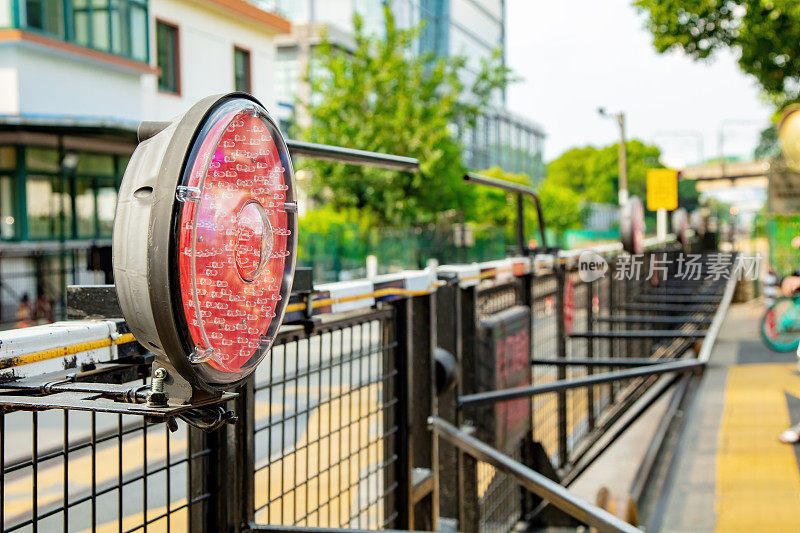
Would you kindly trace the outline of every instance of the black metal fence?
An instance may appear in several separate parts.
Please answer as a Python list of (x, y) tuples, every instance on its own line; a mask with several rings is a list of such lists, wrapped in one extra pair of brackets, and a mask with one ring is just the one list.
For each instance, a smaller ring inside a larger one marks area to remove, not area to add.
[[(565, 388), (489, 405), (462, 401), (470, 395), (512, 387), (544, 385), (614, 368), (623, 357), (635, 362), (677, 358), (692, 346), (713, 313), (725, 279), (704, 279), (683, 291), (675, 279), (678, 248), (672, 245), (645, 253), (640, 277), (620, 275), (629, 256), (606, 255), (610, 267), (604, 278), (583, 282), (574, 260), (550, 256), (530, 267), (526, 258), (467, 277), (441, 273), (440, 286), (423, 295), (408, 296), (343, 313), (324, 315), (312, 322), (284, 326), (270, 354), (233, 403), (239, 422), (209, 434), (181, 425), (176, 433), (136, 417), (68, 411), (0, 412), (0, 531), (258, 530), (283, 528), (436, 529), (439, 518), (452, 521), (460, 530), (511, 531), (523, 519), (552, 524), (570, 523), (566, 517), (544, 518), (541, 502), (495, 466), (475, 459), (436, 437), (427, 427), (428, 416), (436, 415), (460, 428), (473, 428), (474, 436), (545, 475), (567, 484), (592, 461), (592, 446), (659, 377), (651, 376), (575, 388)], [(455, 389), (437, 391), (436, 346), (451, 352), (459, 364)], [(707, 303), (686, 305), (680, 295), (707, 293)], [(606, 368), (591, 363), (614, 358)]]

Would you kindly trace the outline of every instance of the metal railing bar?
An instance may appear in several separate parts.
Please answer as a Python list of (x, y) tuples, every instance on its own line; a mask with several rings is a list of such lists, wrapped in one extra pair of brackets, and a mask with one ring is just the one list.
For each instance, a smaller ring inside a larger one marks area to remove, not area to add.
[(518, 195), (517, 204), (518, 243), (521, 252), (528, 249), (524, 237), (524, 217), (523, 219), (521, 196), (527, 196), (533, 200), (536, 210), (542, 249), (548, 249), (547, 245), (545, 229), (545, 223), (541, 203), (537, 194), (532, 187), (526, 186), (492, 178), (474, 173), (468, 173), (464, 175), (463, 179), (468, 182), (502, 189)]
[[(624, 410), (622, 416), (614, 420), (614, 424), (624, 417), (624, 421), (608, 438), (603, 438), (603, 442), (600, 447), (594, 450), (594, 453), (583, 455), (570, 472), (561, 482), (567, 487), (576, 479), (629, 428), (657, 401), (673, 386), (686, 378), (684, 375), (680, 374), (668, 379), (660, 385), (654, 385), (649, 388), (633, 402), (629, 408)], [(634, 410), (629, 409), (645, 395), (645, 394), (649, 394), (648, 398)]]
[(640, 323), (645, 324), (649, 323), (656, 324), (673, 324), (696, 323), (706, 324), (712, 322), (712, 317), (700, 315), (658, 316), (636, 315), (610, 315), (608, 316), (598, 316), (594, 317), (594, 322), (611, 323)]
[(475, 404), (487, 404), (534, 396), (542, 394), (562, 391), (635, 378), (676, 372), (680, 373), (694, 371), (705, 366), (706, 362), (695, 359), (684, 360), (650, 365), (629, 369), (591, 375), (573, 379), (557, 380), (546, 384), (526, 386), (471, 394), (458, 397), (458, 407)]
[(433, 416), (428, 419), (429, 427), (439, 436), (475, 458), (488, 463), (513, 478), (526, 489), (549, 502), (571, 516), (604, 532), (636, 533), (642, 531), (604, 510), (577, 497), (560, 484), (533, 470), (437, 417)]
[(618, 366), (625, 367), (630, 366), (634, 367), (639, 366), (660, 364), (664, 362), (664, 358), (639, 358), (617, 357), (609, 358), (596, 358), (588, 359), (584, 358), (566, 359), (555, 359), (535, 358), (531, 359), (531, 364), (538, 365), (582, 366)]
[(714, 306), (706, 304), (685, 305), (671, 304), (636, 303), (628, 303), (616, 306), (617, 309), (621, 309), (639, 311), (666, 312), (684, 312), (688, 311), (706, 314), (713, 314), (715, 310)]
[(292, 156), (301, 156), (321, 160), (402, 171), (413, 172), (419, 171), (419, 160), (415, 158), (375, 152), (295, 140), (287, 139), (286, 144)]
[(707, 330), (686, 331), (678, 330), (619, 330), (606, 332), (600, 331), (574, 332), (569, 335), (570, 338), (581, 339), (642, 339), (675, 338), (701, 338), (706, 336)]
[(721, 300), (708, 331), (705, 341), (703, 343), (697, 358), (705, 364), (710, 358), (717, 337), (724, 321), (733, 298), (739, 275), (742, 268), (742, 262), (737, 258), (728, 280)]
[[(289, 533), (343, 533), (343, 531), (347, 533), (374, 533), (374, 530), (358, 529), (321, 528), (296, 526), (274, 525), (270, 525), (251, 523), (247, 525), (246, 530), (253, 531), (267, 531)], [(387, 533), (408, 533), (407, 531), (397, 530), (381, 530)]]
[(683, 295), (663, 294), (659, 295), (655, 294), (640, 294), (633, 297), (636, 301), (644, 303), (652, 302), (653, 303), (718, 303), (719, 297), (715, 295)]
[[(573, 468), (560, 482), (567, 488), (596, 461), (608, 448), (656, 402), (674, 385), (679, 382), (685, 383), (689, 380), (680, 375), (668, 380), (656, 389), (651, 388), (644, 394), (650, 394), (646, 401), (632, 413), (627, 408), (623, 414), (628, 416), (623, 423), (609, 438), (604, 439), (605, 430), (600, 438), (604, 438), (603, 443), (599, 448), (586, 450), (587, 453), (582, 454)], [(536, 518), (551, 502), (543, 501), (528, 515), (531, 519)], [(612, 426), (618, 422), (621, 417), (616, 417), (611, 422)], [(642, 394), (634, 400), (633, 405), (642, 398)], [(593, 452), (590, 456), (588, 452)]]

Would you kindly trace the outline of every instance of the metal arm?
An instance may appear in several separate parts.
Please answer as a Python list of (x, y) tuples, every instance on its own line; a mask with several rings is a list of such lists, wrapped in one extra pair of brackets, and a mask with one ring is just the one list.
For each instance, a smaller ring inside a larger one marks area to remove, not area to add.
[(492, 178), (473, 173), (468, 173), (463, 176), (464, 181), (476, 184), (498, 188), (508, 191), (517, 195), (516, 201), (517, 215), (517, 238), (519, 249), (521, 254), (526, 254), (528, 249), (525, 237), (523, 203), (523, 195), (532, 198), (536, 208), (542, 248), (548, 249), (545, 234), (545, 223), (539, 198), (533, 188), (526, 186)]
[(286, 143), (292, 156), (303, 156), (315, 159), (394, 170), (412, 172), (419, 172), (419, 161), (415, 158), (354, 149), (337, 146), (319, 144), (288, 139)]

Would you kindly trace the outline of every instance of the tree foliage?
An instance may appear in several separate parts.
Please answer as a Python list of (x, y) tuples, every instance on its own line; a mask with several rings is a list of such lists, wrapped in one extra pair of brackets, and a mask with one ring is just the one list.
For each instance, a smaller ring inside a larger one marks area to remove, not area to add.
[[(479, 224), (503, 228), (508, 242), (514, 242), (516, 238), (516, 195), (499, 189), (478, 185), (475, 189), (475, 199), (472, 208), (467, 211), (467, 220)], [(566, 187), (550, 184), (546, 187), (540, 186), (537, 192), (542, 203), (545, 226), (558, 232), (579, 227), (582, 219), (582, 209), (576, 197)], [(493, 167), (480, 173), (492, 178), (523, 185), (530, 185), (530, 177), (525, 174), (516, 174), (507, 172), (498, 167)], [(532, 238), (540, 225), (533, 201), (526, 196), (524, 200), (525, 227), (527, 235)]]
[(354, 15), (355, 47), (352, 51), (341, 50), (326, 40), (316, 49), (314, 66), (308, 77), (312, 92), (311, 101), (304, 104), (312, 122), (300, 133), (303, 140), (416, 157), (421, 161), (421, 172), (416, 174), (316, 161), (304, 161), (300, 165), (313, 171), (311, 195), (340, 209), (353, 208), (370, 211), (379, 223), (411, 225), (432, 222), (445, 210), (467, 208), (471, 203), (475, 188), (463, 183), (462, 147), (454, 136), (454, 125), (472, 125), (493, 94), (511, 81), (510, 71), (502, 63), (499, 52), (489, 61), (484, 62), (473, 86), (466, 88), (461, 81), (466, 59), (459, 57), (437, 57), (432, 53), (417, 53), (420, 28), (403, 29), (396, 26), (391, 6), (384, 7), (385, 34), (381, 39), (367, 34), (358, 15)]
[(778, 107), (800, 99), (800, 3), (795, 0), (635, 0), (634, 5), (647, 15), (647, 26), (653, 37), (653, 43), (657, 51), (662, 53), (674, 49), (680, 49), (693, 58), (699, 60), (711, 57), (717, 49), (729, 48), (737, 52), (739, 65), (743, 71), (754, 76), (765, 92)]
[[(547, 175), (542, 187), (562, 187), (575, 196), (578, 201), (609, 203), (616, 203), (618, 198), (619, 162), (619, 144), (615, 144), (599, 148), (591, 146), (570, 149), (548, 164)], [(660, 152), (659, 148), (634, 139), (626, 142), (628, 187), (630, 194), (644, 198), (646, 191), (646, 175), (648, 169), (664, 167), (659, 162)]]

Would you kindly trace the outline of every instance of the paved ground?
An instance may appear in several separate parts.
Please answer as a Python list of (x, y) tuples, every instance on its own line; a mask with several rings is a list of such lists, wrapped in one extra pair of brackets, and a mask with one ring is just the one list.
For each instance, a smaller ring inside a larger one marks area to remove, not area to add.
[(777, 354), (764, 347), (758, 336), (758, 324), (764, 305), (757, 301), (732, 307), (717, 342), (711, 361), (688, 417), (687, 430), (665, 490), (665, 497), (648, 530), (668, 532), (743, 531), (800, 532), (800, 448), (779, 443), (777, 438), (780, 432), (800, 418), (800, 381), (795, 354)]

